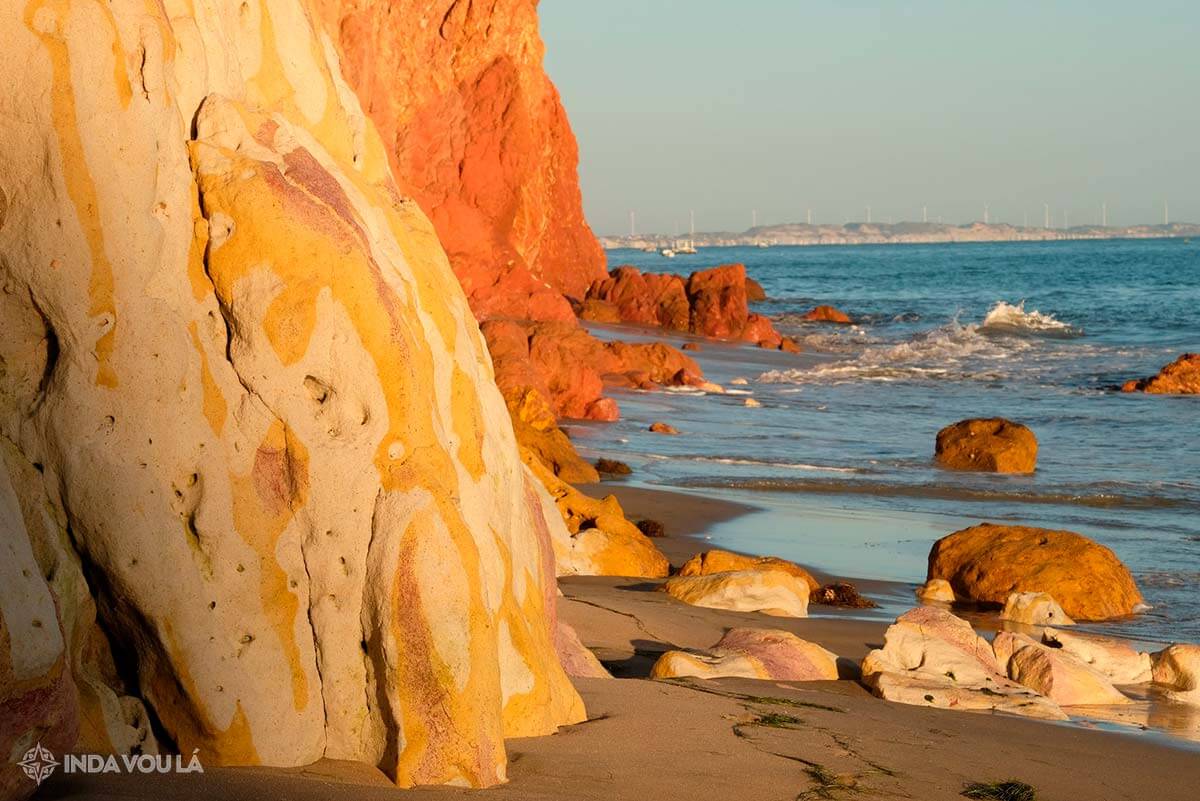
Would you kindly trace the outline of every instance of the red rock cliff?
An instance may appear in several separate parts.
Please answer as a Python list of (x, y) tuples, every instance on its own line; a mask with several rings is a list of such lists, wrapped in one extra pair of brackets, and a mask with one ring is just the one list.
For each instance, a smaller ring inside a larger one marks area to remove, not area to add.
[(413, 196), (432, 221), (477, 318), (508, 317), (543, 320), (574, 320), (566, 295), (581, 300), (591, 282), (604, 277), (605, 256), (583, 217), (577, 174), (578, 150), (557, 92), (542, 66), (544, 47), (538, 32), (537, 0), (318, 0), (318, 6), (338, 40), (343, 70), (384, 140), (402, 189)]

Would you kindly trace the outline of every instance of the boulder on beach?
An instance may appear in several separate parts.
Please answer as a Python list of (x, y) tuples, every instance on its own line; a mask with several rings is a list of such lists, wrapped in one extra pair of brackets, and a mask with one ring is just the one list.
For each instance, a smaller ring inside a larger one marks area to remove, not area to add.
[(522, 458), (532, 474), (548, 491), (545, 502), (555, 506), (545, 512), (562, 518), (565, 526), (552, 526), (548, 536), (554, 552), (555, 567), (559, 575), (589, 575), (632, 576), (658, 578), (668, 575), (670, 565), (667, 559), (636, 525), (627, 519), (616, 497), (610, 495), (602, 499), (591, 498), (560, 479), (528, 451), (522, 451)]
[(762, 612), (769, 615), (791, 617), (807, 617), (810, 589), (805, 581), (783, 570), (773, 569), (753, 569), (694, 576), (676, 576), (669, 579), (661, 586), (662, 591), (682, 602), (701, 607), (746, 612)]
[(627, 464), (621, 461), (607, 458), (600, 458), (593, 465), (595, 469), (599, 474), (608, 475), (629, 475), (633, 472), (631, 467)]
[(759, 408), (762, 406), (761, 402), (756, 399), (752, 397), (746, 397), (743, 402), (743, 406), (747, 408)]
[(677, 575), (682, 576), (700, 576), (733, 571), (756, 570), (781, 570), (801, 579), (806, 583), (810, 592), (820, 588), (820, 583), (804, 568), (792, 562), (773, 556), (750, 556), (720, 549), (712, 549), (694, 555), (681, 566)]
[[(743, 264), (727, 264), (696, 272), (686, 278), (676, 275), (644, 272), (630, 265), (619, 266), (591, 283), (584, 300), (575, 305), (579, 315), (585, 319), (598, 322), (621, 322), (662, 328), (716, 338), (746, 342), (769, 348), (780, 348), (784, 340), (767, 317), (749, 311), (748, 303), (767, 298), (760, 284), (747, 277)], [(698, 349), (696, 344), (685, 348)]]
[(957, 600), (954, 591), (949, 582), (944, 579), (936, 578), (928, 581), (916, 589), (915, 594), (922, 603), (929, 604), (952, 604)]
[(1065, 613), (1051, 594), (1040, 592), (1016, 592), (1009, 595), (1000, 616), (1003, 620), (1036, 626), (1058, 625), (1056, 626), (1074, 625), (1074, 621)]
[(1165, 366), (1154, 376), (1141, 379), (1127, 381), (1122, 387), (1122, 392), (1143, 392), (1149, 394), (1200, 394), (1200, 353), (1185, 353), (1173, 362)]
[(802, 319), (809, 322), (823, 322), (841, 324), (851, 324), (852, 320), (849, 316), (840, 310), (830, 305), (818, 305), (803, 315)]
[(1036, 468), (1038, 445), (1033, 432), (1025, 426), (1002, 418), (980, 418), (963, 420), (941, 429), (936, 436), (935, 459), (942, 467), (956, 470), (1010, 473), (1032, 473)]
[(929, 555), (928, 579), (946, 579), (960, 600), (1002, 606), (1012, 593), (1043, 592), (1051, 594), (1072, 619), (1085, 621), (1105, 620), (1135, 614), (1145, 603), (1129, 571), (1110, 549), (1074, 532), (984, 523), (949, 534), (935, 543)]
[(862, 662), (862, 681), (875, 695), (890, 701), (915, 705), (964, 710), (992, 710), (1048, 719), (1066, 719), (1065, 715), (1055, 703), (1010, 680), (1003, 674), (990, 644), (976, 633), (969, 623), (938, 607), (919, 607), (902, 614), (885, 634), (883, 648), (870, 651)]
[(837, 656), (821, 646), (807, 641), (787, 631), (759, 628), (735, 628), (729, 630), (713, 647), (704, 652), (672, 650), (664, 653), (651, 670), (651, 678), (696, 677), (706, 679), (728, 677), (736, 677), (782, 681), (807, 681), (834, 680), (838, 679)]
[(1115, 688), (1110, 680), (1099, 671), (1061, 650), (1049, 647), (1022, 635), (1001, 631), (996, 637), (994, 647), (998, 657), (1007, 653), (1007, 659), (1000, 658), (1001, 666), (1012, 680), (1048, 698), (1061, 706), (1128, 704), (1132, 701)]
[(653, 423), (648, 427), (648, 431), (659, 434), (674, 435), (679, 434), (679, 431), (673, 426), (664, 422), (659, 421)]
[(1165, 649), (1152, 655), (1152, 680), (1172, 690), (1171, 699), (1183, 702), (1200, 704), (1200, 645), (1192, 644), (1173, 644)]
[(1043, 632), (1043, 642), (1053, 648), (1057, 648), (1083, 662), (1118, 684), (1135, 684), (1150, 681), (1152, 677), (1151, 655), (1134, 648), (1128, 641), (1072, 631), (1050, 630)]
[(556, 625), (555, 648), (564, 670), (568, 676), (575, 678), (612, 678), (611, 674), (603, 666), (595, 655), (583, 644), (574, 628), (562, 620), (558, 620)]

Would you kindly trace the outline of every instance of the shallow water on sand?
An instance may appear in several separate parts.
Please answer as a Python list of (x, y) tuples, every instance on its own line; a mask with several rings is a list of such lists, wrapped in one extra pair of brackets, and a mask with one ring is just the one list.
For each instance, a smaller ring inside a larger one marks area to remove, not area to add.
[[(633, 263), (648, 270), (685, 272), (732, 261), (744, 262), (772, 299), (756, 306), (807, 348), (802, 357), (709, 347), (695, 355), (711, 377), (762, 402), (762, 408), (743, 408), (744, 395), (702, 396), (685, 392), (621, 394), (623, 422), (581, 431), (581, 446), (633, 462), (640, 481), (762, 498), (772, 511), (738, 530), (737, 548), (776, 553), (843, 575), (914, 582), (923, 581), (927, 549), (941, 535), (985, 519), (1075, 530), (1108, 545), (1130, 566), (1153, 609), (1131, 620), (1105, 624), (1100, 629), (1145, 640), (1200, 640), (1200, 450), (1195, 446), (1200, 398), (1125, 395), (1111, 389), (1126, 379), (1152, 374), (1184, 351), (1200, 349), (1200, 245), (1173, 240), (915, 246), (715, 248), (671, 261), (636, 251), (611, 251), (609, 264)], [(1033, 477), (966, 474), (938, 470), (930, 459), (937, 429), (960, 418), (993, 414), (1029, 424), (1040, 441), (1039, 468)], [(840, 326), (802, 323), (800, 315), (819, 302), (845, 309), (859, 324)], [(648, 434), (645, 425), (661, 418), (683, 430), (679, 438)]]

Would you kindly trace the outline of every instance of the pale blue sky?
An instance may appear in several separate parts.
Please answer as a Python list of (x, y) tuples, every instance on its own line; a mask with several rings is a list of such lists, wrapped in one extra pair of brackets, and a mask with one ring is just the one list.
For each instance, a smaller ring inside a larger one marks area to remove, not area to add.
[(994, 221), (1041, 223), (1044, 202), (1050, 202), (1057, 226), (1066, 210), (1071, 224), (1099, 222), (1100, 203), (1107, 200), (1110, 224), (1162, 221), (1164, 199), (1169, 200), (1171, 220), (1200, 221), (1200, 1), (980, 2), (969, 0), (871, 4), (854, 0), (541, 0), (540, 12), (548, 69), (560, 91), (580, 145), (585, 211), (597, 233), (627, 233), (629, 209), (637, 209), (639, 231), (686, 230), (690, 208), (700, 230), (745, 229), (756, 207), (760, 224), (803, 220), (810, 206), (816, 223), (861, 220), (869, 203), (875, 221), (920, 219), (922, 204), (949, 223), (981, 219), (987, 202)]

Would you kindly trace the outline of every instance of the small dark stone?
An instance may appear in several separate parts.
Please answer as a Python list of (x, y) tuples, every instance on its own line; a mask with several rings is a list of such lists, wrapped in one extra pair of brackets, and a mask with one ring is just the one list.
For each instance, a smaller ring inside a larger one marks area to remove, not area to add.
[(659, 538), (667, 536), (664, 524), (659, 521), (651, 519), (644, 519), (637, 522), (638, 529), (646, 536), (652, 538)]
[(823, 586), (813, 591), (810, 596), (810, 601), (818, 604), (854, 608), (875, 608), (879, 605), (871, 600), (862, 596), (853, 585), (846, 582), (837, 582)]
[(632, 473), (632, 470), (628, 464), (617, 460), (602, 458), (596, 461), (594, 465), (596, 469), (599, 473), (613, 475), (628, 475)]

